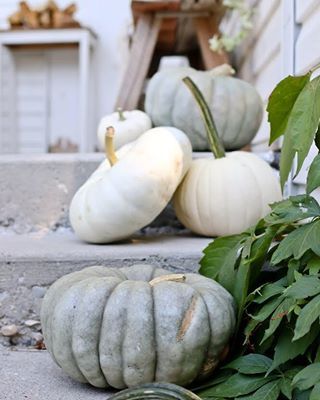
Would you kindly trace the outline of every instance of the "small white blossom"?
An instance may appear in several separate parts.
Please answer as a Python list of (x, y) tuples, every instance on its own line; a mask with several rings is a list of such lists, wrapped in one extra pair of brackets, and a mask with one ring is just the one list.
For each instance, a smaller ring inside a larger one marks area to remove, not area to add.
[(221, 52), (224, 50), (230, 52), (244, 40), (250, 31), (253, 27), (252, 18), (253, 18), (254, 10), (250, 8), (247, 4), (245, 0), (223, 0), (223, 5), (231, 11), (239, 13), (239, 26), (238, 31), (235, 35), (231, 36), (225, 34), (219, 35), (221, 36), (215, 35), (209, 40), (209, 45), (211, 50), (217, 52)]

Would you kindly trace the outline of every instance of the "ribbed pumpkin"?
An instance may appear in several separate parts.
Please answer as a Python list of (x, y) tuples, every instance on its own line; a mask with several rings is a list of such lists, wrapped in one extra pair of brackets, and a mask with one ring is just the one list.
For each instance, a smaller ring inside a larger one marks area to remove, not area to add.
[(75, 232), (82, 240), (93, 243), (108, 243), (124, 239), (128, 237), (154, 220), (167, 205), (183, 177), (191, 164), (192, 154), (190, 141), (184, 133), (176, 128), (166, 127), (153, 128), (144, 133), (134, 142), (123, 147), (115, 155), (113, 147), (113, 131), (110, 126), (106, 137), (107, 159), (101, 165), (79, 189), (74, 196), (70, 205), (69, 215), (71, 224)]
[(174, 200), (174, 206), (177, 217), (186, 227), (198, 234), (211, 237), (237, 234), (248, 228), (269, 212), (269, 204), (282, 199), (279, 180), (270, 166), (263, 160), (251, 153), (242, 151), (231, 152), (226, 154), (220, 141), (210, 110), (198, 88), (189, 77), (183, 80), (189, 86), (197, 101), (203, 116), (201, 120), (207, 131), (208, 138), (214, 157), (194, 160), (185, 177), (175, 193)]
[(221, 66), (209, 71), (198, 71), (191, 68), (174, 68), (161, 71), (155, 74), (151, 79), (147, 88), (145, 104), (145, 110), (151, 118), (155, 126), (167, 125), (181, 129), (188, 135), (194, 150), (208, 150), (209, 148), (205, 129), (201, 120), (199, 111), (195, 104), (193, 98), (181, 80), (188, 75), (196, 84), (203, 94), (213, 114), (218, 131), (226, 150), (237, 150), (250, 143), (260, 126), (263, 114), (263, 107), (261, 98), (253, 86), (245, 81), (233, 77), (220, 75), (229, 73), (231, 69), (229, 66)]
[(209, 376), (228, 351), (228, 343), (233, 333), (235, 322), (235, 314), (232, 296), (221, 286), (214, 281), (197, 274), (170, 274), (165, 270), (149, 265), (136, 265), (131, 267), (120, 268), (92, 267), (64, 276), (54, 283), (48, 291), (42, 304), (41, 319), (46, 346), (56, 363), (70, 376), (76, 380), (89, 383), (100, 388), (111, 386), (120, 389), (154, 381), (166, 382), (187, 385), (196, 379)]

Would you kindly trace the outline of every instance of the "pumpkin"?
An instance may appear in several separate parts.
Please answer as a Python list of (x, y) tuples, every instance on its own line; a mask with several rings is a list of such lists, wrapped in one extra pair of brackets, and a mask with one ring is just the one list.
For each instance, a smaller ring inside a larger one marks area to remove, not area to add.
[(251, 142), (261, 124), (263, 113), (263, 107), (261, 98), (253, 86), (245, 81), (233, 77), (219, 75), (230, 73), (232, 67), (226, 66), (219, 67), (210, 71), (197, 71), (191, 68), (173, 68), (157, 72), (151, 79), (146, 91), (145, 110), (151, 118), (155, 126), (168, 125), (181, 129), (186, 133), (191, 141), (194, 150), (208, 150), (206, 131), (201, 121), (200, 115), (190, 94), (181, 79), (189, 75), (201, 90), (214, 116), (217, 128), (224, 146), (228, 150), (234, 150), (239, 149)]
[(174, 209), (179, 220), (188, 228), (198, 234), (211, 237), (236, 234), (245, 230), (255, 223), (269, 212), (269, 204), (282, 199), (279, 181), (271, 167), (264, 161), (257, 156), (249, 152), (237, 151), (225, 154), (219, 139), (210, 110), (200, 92), (191, 80), (188, 78), (184, 80), (196, 97), (203, 115), (210, 145), (215, 158), (198, 159), (193, 162), (186, 176), (174, 196)]
[(139, 136), (148, 130), (152, 128), (152, 123), (150, 117), (146, 113), (139, 110), (124, 111), (120, 108), (118, 108), (117, 112), (115, 112), (102, 118), (99, 124), (97, 133), (100, 147), (100, 149), (104, 150), (105, 140), (105, 134), (106, 130), (109, 126), (113, 126), (117, 134), (114, 140), (114, 145), (115, 149), (118, 149), (124, 145), (131, 142), (136, 140)]
[(76, 193), (71, 202), (69, 214), (71, 224), (75, 232), (82, 240), (93, 243), (107, 243), (117, 241), (128, 237), (151, 222), (165, 208), (190, 165), (192, 158), (191, 144), (186, 135), (176, 128), (152, 128), (139, 137), (133, 144), (125, 146), (125, 150), (120, 148), (118, 160), (113, 147), (113, 128), (108, 129), (109, 133), (106, 138), (106, 148), (107, 158), (88, 180)]
[(192, 392), (179, 386), (173, 384), (163, 383), (151, 383), (147, 384), (141, 385), (135, 388), (126, 389), (110, 397), (109, 400), (146, 400), (144, 399), (157, 400), (202, 400)]
[(149, 265), (136, 265), (131, 267), (117, 268), (110, 268), (99, 266), (86, 268), (62, 277), (51, 286), (42, 302), (41, 319), (46, 346), (56, 363), (70, 376), (76, 380), (101, 388), (109, 386), (120, 389), (154, 381), (164, 381), (181, 385), (188, 385), (196, 379), (204, 378), (211, 374), (221, 359), (225, 357), (235, 324), (235, 314), (233, 298), (225, 289), (213, 280), (194, 273), (178, 274), (170, 274), (165, 270)]

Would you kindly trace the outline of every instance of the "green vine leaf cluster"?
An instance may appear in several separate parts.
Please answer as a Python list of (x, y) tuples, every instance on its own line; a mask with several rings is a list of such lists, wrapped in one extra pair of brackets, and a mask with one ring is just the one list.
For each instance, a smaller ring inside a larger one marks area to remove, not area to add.
[[(228, 364), (224, 366), (213, 380), (194, 390), (204, 399), (219, 400), (320, 400), (320, 205), (310, 194), (320, 186), (320, 153), (314, 159), (309, 169), (305, 194), (292, 197), (271, 205), (271, 212), (248, 230), (239, 234), (215, 239), (204, 251), (204, 256), (201, 261), (200, 273), (219, 282), (234, 296), (238, 309), (238, 320)], [(313, 142), (320, 149), (320, 77), (313, 79), (311, 71), (303, 76), (286, 78), (277, 85), (270, 97), (268, 106), (269, 120), (271, 126), (270, 143), (283, 136), (283, 142), (280, 165), (281, 183), (283, 187), (296, 160), (297, 164), (295, 175), (299, 172)]]

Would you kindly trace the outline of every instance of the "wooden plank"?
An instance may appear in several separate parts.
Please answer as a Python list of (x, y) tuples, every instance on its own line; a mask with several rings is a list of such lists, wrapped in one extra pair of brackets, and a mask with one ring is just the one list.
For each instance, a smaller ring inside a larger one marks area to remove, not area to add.
[(179, 11), (180, 9), (180, 0), (155, 1), (153, 0), (134, 0), (131, 4), (132, 11), (134, 16), (135, 17), (141, 14), (148, 13), (158, 12), (175, 11)]
[(141, 94), (145, 79), (147, 75), (152, 59), (153, 54), (157, 40), (162, 20), (150, 14), (145, 14), (139, 18), (133, 38), (128, 65), (125, 74), (118, 99), (116, 103), (116, 107), (121, 107), (127, 110), (131, 110), (137, 107), (139, 98)]
[(218, 33), (218, 24), (208, 18), (202, 17), (197, 17), (193, 19), (198, 41), (199, 44), (205, 69), (211, 69), (218, 65), (228, 62), (228, 57), (225, 52), (221, 53), (214, 52), (210, 49), (209, 44), (209, 40), (214, 34)]

